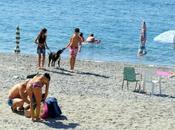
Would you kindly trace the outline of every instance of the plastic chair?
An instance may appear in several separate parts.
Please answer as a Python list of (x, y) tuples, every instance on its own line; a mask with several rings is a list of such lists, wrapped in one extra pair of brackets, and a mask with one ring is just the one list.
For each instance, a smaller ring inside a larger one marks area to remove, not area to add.
[(151, 88), (151, 93), (149, 94), (153, 95), (155, 90), (155, 88), (158, 84), (159, 92), (160, 95), (161, 93), (161, 77), (155, 74), (158, 72), (154, 70), (149, 68), (147, 71), (146, 69), (143, 77), (143, 82), (142, 87), (145, 89), (147, 83), (150, 83), (152, 87)]
[[(138, 73), (135, 73), (135, 68), (133, 67), (124, 67), (123, 78), (122, 86), (122, 90), (123, 90), (124, 82), (127, 81), (127, 90), (129, 90), (129, 82), (136, 82), (135, 89), (136, 90), (138, 83), (140, 80), (136, 80), (138, 79), (136, 78), (138, 74), (139, 75)], [(140, 89), (140, 82), (139, 84), (139, 91)]]

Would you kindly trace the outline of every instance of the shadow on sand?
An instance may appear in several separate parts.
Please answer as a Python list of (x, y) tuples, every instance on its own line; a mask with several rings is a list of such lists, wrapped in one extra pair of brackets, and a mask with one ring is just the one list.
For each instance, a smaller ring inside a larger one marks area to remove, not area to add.
[(88, 72), (77, 72), (77, 74), (79, 74), (86, 75), (99, 77), (104, 78), (111, 78), (108, 76), (102, 75), (94, 73)]
[(67, 117), (62, 115), (63, 116), (61, 116), (57, 118), (51, 119), (52, 118), (43, 121), (39, 123), (42, 123), (52, 128), (61, 129), (73, 129), (77, 127), (77, 126), (81, 126), (77, 123), (71, 123), (65, 124), (62, 122), (60, 121), (63, 120), (68, 120)]
[[(152, 94), (154, 96), (166, 98), (173, 98), (174, 100), (175, 96), (173, 96), (166, 94)], [(134, 90), (133, 92), (137, 93), (151, 96), (152, 95), (145, 92), (141, 91)]]
[[(45, 120), (41, 121), (38, 121), (38, 123), (42, 123), (48, 126), (49, 127), (59, 129), (73, 129), (77, 127), (77, 126), (81, 126), (77, 123), (71, 123), (65, 124), (62, 122), (60, 121), (63, 120), (68, 120), (66, 116), (62, 115), (56, 118), (49, 118)], [(16, 114), (22, 116), (24, 116), (24, 112), (23, 111), (17, 112), (18, 111), (14, 112)]]
[[(63, 68), (54, 68), (57, 69), (55, 70), (48, 70), (46, 69), (45, 71), (54, 73), (61, 74), (69, 76), (74, 76), (70, 73), (74, 73), (84, 75), (94, 76), (104, 78), (111, 78), (108, 76), (102, 75), (94, 73), (88, 72), (80, 72), (82, 71), (73, 72), (69, 70), (67, 70)], [(57, 70), (60, 70), (62, 72), (56, 71)]]
[(54, 70), (50, 70), (46, 69), (45, 71), (54, 73), (59, 74), (65, 75), (68, 76), (74, 76), (72, 74), (63, 72), (62, 70), (61, 72)]

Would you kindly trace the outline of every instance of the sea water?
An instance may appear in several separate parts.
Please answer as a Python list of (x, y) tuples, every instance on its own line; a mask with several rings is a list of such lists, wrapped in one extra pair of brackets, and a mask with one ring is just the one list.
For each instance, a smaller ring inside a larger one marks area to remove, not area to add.
[[(84, 34), (85, 39), (90, 33), (94, 33), (95, 37), (103, 42), (98, 45), (84, 45), (81, 52), (78, 56), (79, 59), (101, 61), (121, 61), (126, 62), (150, 64), (165, 65), (169, 65), (173, 66), (175, 63), (175, 50), (173, 49), (171, 44), (162, 44), (153, 42), (153, 38), (164, 31), (175, 29), (175, 1), (171, 0), (95, 0), (30, 0), (0, 0), (0, 52), (10, 53), (14, 53), (16, 28), (19, 24), (21, 36), (20, 45), (21, 53), (28, 54), (36, 54), (36, 44), (33, 42), (42, 27), (48, 28), (48, 33), (47, 44), (53, 52), (66, 46), (73, 32), (75, 27), (79, 27)], [(139, 37), (141, 22), (145, 19), (147, 26), (147, 41), (146, 46), (148, 53), (144, 57), (140, 58), (137, 57), (137, 53), (140, 42)], [(69, 55), (68, 49), (61, 55), (66, 59)]]

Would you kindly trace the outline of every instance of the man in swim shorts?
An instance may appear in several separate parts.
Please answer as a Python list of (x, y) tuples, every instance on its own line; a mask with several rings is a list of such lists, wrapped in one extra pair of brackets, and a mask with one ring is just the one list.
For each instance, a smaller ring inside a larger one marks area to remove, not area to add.
[(8, 98), (8, 102), (9, 106), (11, 106), (12, 111), (16, 111), (19, 109), (17, 108), (22, 109), (23, 109), (23, 106), (24, 102), (28, 103), (28, 104), (30, 103), (28, 99), (27, 98), (26, 88), (27, 84), (29, 81), (30, 80), (27, 80), (23, 82), (15, 85), (9, 90)]
[(79, 51), (81, 42), (83, 42), (81, 37), (79, 35), (80, 29), (79, 28), (75, 28), (74, 34), (73, 35), (70, 39), (70, 41), (66, 47), (67, 49), (69, 46), (70, 50), (70, 70), (73, 71), (74, 69), (76, 58), (78, 51)]

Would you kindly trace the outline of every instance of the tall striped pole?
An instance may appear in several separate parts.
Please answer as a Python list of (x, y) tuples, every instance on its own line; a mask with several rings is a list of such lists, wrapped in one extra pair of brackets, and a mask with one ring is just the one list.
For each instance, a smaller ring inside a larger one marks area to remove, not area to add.
[(16, 52), (14, 53), (20, 53), (20, 46), (19, 48), (20, 40), (20, 30), (19, 26), (17, 26), (16, 31), (16, 47), (14, 51)]

